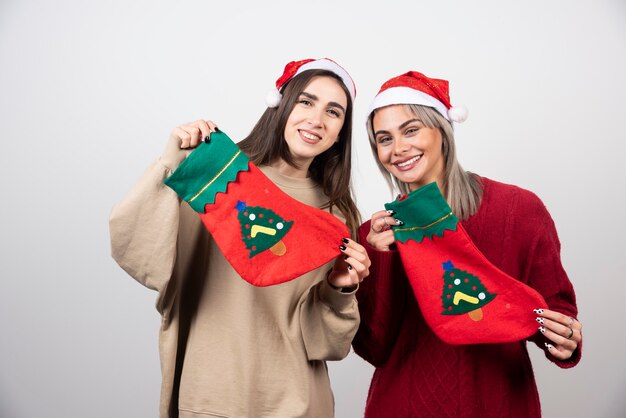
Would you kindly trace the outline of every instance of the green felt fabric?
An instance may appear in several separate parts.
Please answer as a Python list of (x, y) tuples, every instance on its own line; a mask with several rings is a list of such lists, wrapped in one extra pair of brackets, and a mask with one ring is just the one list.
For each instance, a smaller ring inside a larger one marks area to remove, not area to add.
[(403, 243), (410, 239), (421, 243), (424, 237), (431, 238), (435, 235), (442, 237), (445, 230), (456, 230), (458, 220), (442, 195), (436, 183), (432, 182), (412, 192), (404, 200), (398, 200), (385, 204), (385, 208), (395, 212), (394, 217), (403, 221), (404, 225), (392, 227), (395, 239)]
[(203, 213), (207, 204), (214, 204), (217, 192), (226, 192), (229, 183), (235, 181), (239, 172), (248, 170), (249, 159), (229, 137), (224, 132), (213, 132), (210, 137), (210, 143), (201, 143), (181, 164), (170, 177), (165, 180), (165, 184), (171, 188), (188, 203), (196, 212)]

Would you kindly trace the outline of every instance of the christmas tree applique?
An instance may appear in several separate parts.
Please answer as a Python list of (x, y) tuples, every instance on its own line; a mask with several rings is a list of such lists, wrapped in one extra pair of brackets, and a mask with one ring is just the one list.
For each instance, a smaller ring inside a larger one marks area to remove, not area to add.
[(478, 277), (455, 267), (451, 261), (447, 261), (443, 263), (444, 275), (444, 285), (442, 298), (444, 310), (441, 314), (450, 315), (458, 315), (467, 313), (470, 318), (475, 321), (480, 321), (483, 317), (483, 313), (481, 308), (495, 298), (496, 294), (489, 293)]
[(286, 253), (287, 249), (282, 239), (291, 228), (293, 221), (286, 221), (270, 209), (259, 207), (247, 206), (245, 201), (238, 201), (236, 208), (239, 212), (238, 217), (241, 226), (242, 238), (248, 250), (250, 251), (249, 258), (251, 258), (257, 254), (268, 249), (274, 254), (278, 256), (282, 256)]

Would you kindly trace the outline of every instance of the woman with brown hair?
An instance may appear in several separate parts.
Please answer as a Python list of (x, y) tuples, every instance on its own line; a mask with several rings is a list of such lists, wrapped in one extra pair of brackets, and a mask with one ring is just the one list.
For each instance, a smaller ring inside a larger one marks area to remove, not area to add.
[[(141, 283), (159, 292), (157, 307), (162, 316), (160, 343), (162, 370), (161, 416), (199, 417), (204, 416), (333, 416), (334, 404), (325, 361), (345, 358), (359, 321), (355, 295), (358, 285), (368, 274), (369, 260), (363, 247), (348, 237), (337, 243), (342, 253), (335, 261), (288, 282), (266, 287), (255, 287), (240, 278), (202, 225), (198, 216), (163, 183), (201, 141), (208, 141), (217, 128), (211, 121), (200, 120), (174, 128), (163, 156), (148, 171), (127, 197), (113, 209), (110, 222), (113, 257), (128, 273)], [(350, 189), (350, 168), (352, 103), (356, 92), (351, 78), (343, 68), (329, 59), (295, 61), (287, 64), (271, 103), (247, 138), (237, 144), (264, 174), (287, 195), (307, 205), (326, 210), (345, 222), (353, 234), (360, 220)]]

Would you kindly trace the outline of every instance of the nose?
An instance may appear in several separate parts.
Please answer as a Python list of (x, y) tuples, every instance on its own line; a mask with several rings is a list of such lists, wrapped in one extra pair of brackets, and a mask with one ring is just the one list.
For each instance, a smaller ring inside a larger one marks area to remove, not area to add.
[(318, 110), (312, 109), (309, 115), (308, 114), (307, 123), (311, 125), (313, 126), (311, 127), (320, 127), (322, 124), (322, 116), (323, 110)]
[(404, 141), (401, 139), (395, 139), (393, 145), (393, 150), (394, 154), (398, 155), (402, 154), (407, 151), (409, 147), (408, 143)]

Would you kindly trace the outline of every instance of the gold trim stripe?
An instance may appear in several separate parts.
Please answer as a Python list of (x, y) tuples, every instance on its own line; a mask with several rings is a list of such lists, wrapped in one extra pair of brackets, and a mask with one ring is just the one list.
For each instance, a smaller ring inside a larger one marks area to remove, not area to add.
[(448, 214), (426, 226), (417, 226), (406, 228), (395, 228), (394, 231), (397, 232), (402, 232), (415, 230), (417, 229), (422, 230), (426, 229), (443, 221), (452, 215), (453, 215), (453, 212), (448, 213)]
[(225, 166), (221, 169), (219, 173), (218, 173), (195, 195), (189, 200), (187, 201), (190, 203), (194, 200), (206, 190), (216, 179), (220, 177), (223, 172), (230, 166), (241, 152), (241, 150), (238, 150), (237, 152)]

